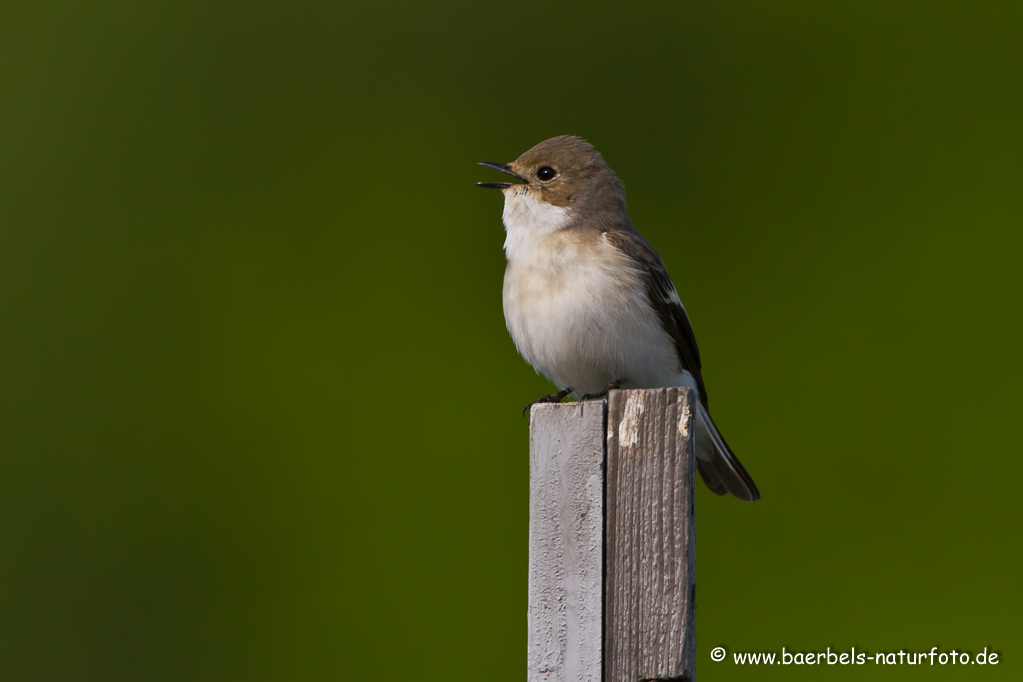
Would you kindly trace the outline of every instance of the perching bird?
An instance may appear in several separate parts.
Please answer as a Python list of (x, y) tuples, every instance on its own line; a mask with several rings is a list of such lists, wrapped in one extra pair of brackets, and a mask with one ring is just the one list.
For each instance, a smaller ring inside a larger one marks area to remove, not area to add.
[(588, 399), (603, 396), (612, 388), (690, 387), (700, 395), (695, 415), (697, 467), (708, 488), (720, 495), (729, 493), (744, 501), (757, 501), (760, 495), (755, 483), (730, 449), (711, 418), (693, 329), (659, 254), (633, 226), (627, 213), (624, 186), (592, 145), (574, 136), (559, 136), (540, 143), (509, 164), (482, 162), (522, 181), (478, 183), (480, 187), (501, 189), (505, 198), (503, 215), (507, 264), (502, 298), (507, 327), (520, 354), (561, 390), (540, 400), (546, 402), (559, 401), (571, 393)]

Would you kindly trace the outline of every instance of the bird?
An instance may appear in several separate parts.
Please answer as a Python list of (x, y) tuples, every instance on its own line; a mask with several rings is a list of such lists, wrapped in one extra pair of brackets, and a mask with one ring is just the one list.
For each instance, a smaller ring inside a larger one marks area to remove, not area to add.
[(569, 395), (584, 400), (604, 397), (612, 389), (687, 387), (696, 391), (695, 434), (697, 469), (710, 490), (719, 495), (730, 494), (746, 502), (761, 498), (756, 484), (726, 442), (710, 415), (699, 350), (690, 320), (659, 254), (632, 224), (628, 214), (624, 186), (593, 145), (578, 136), (564, 135), (542, 141), (509, 163), (479, 162), (513, 177), (514, 182), (479, 182), (476, 186), (500, 190), (504, 196), (502, 219), (506, 233), (503, 247), (507, 261), (503, 285), (503, 306), (507, 330), (523, 358), (561, 390), (533, 402), (559, 402)]

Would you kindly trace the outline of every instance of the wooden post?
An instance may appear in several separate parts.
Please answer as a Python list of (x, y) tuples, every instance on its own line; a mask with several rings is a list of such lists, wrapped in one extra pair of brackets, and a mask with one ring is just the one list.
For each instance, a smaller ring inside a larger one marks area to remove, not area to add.
[(530, 497), (528, 682), (600, 682), (603, 617), (604, 449), (606, 401), (534, 405), (530, 415)]
[(668, 680), (695, 680), (695, 615), (694, 432), (690, 389), (682, 388), (612, 391), (607, 401), (534, 406), (531, 411), (530, 448), (530, 541), (528, 682), (630, 682)]
[(605, 682), (695, 679), (695, 599), (694, 432), (691, 400), (694, 392), (684, 388), (613, 392), (608, 399), (605, 578)]

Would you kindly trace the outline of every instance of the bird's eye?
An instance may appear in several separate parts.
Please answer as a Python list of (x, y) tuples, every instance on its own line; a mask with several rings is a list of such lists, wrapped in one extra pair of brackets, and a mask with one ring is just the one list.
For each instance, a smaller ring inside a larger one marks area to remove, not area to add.
[(539, 169), (537, 173), (538, 179), (542, 181), (548, 181), (553, 179), (557, 174), (556, 170), (548, 166), (544, 166)]

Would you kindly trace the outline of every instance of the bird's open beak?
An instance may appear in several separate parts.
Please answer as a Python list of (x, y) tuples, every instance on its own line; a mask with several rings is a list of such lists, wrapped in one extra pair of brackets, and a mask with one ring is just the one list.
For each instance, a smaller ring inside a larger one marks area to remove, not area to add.
[[(487, 166), (493, 168), (510, 175), (522, 181), (522, 178), (512, 171), (507, 164), (495, 162), (481, 162), (477, 165)], [(519, 183), (497, 182), (480, 182), (475, 185), (485, 188), (505, 189)]]

